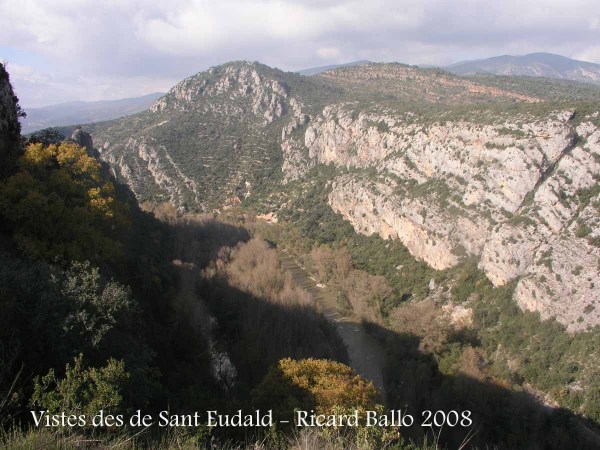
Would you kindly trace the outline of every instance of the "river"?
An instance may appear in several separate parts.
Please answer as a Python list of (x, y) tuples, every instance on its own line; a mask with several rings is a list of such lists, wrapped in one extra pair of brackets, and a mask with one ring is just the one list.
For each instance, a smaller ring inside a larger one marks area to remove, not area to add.
[(346, 312), (339, 307), (336, 301), (336, 293), (328, 287), (317, 286), (316, 282), (307, 271), (303, 269), (286, 253), (279, 251), (279, 257), (283, 268), (291, 273), (294, 281), (308, 291), (314, 298), (320, 311), (334, 324), (347, 349), (350, 361), (350, 365), (359, 375), (371, 381), (380, 392), (383, 399), (387, 399), (383, 378), (383, 370), (385, 363), (385, 354), (379, 342), (364, 329), (359, 318)]

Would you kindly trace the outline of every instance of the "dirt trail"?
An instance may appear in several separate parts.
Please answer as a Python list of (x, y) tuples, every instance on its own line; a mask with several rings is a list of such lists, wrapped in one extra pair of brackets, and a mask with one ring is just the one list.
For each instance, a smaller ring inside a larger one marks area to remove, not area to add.
[(335, 292), (331, 291), (328, 287), (319, 287), (314, 279), (303, 269), (286, 253), (279, 252), (279, 257), (283, 268), (290, 272), (295, 282), (310, 292), (317, 302), (320, 309), (327, 318), (334, 323), (341, 338), (346, 345), (350, 360), (350, 365), (358, 374), (371, 381), (379, 390), (385, 401), (386, 397), (383, 379), (383, 370), (385, 362), (385, 354), (379, 342), (369, 335), (362, 326), (359, 319), (354, 316), (350, 316), (337, 305)]

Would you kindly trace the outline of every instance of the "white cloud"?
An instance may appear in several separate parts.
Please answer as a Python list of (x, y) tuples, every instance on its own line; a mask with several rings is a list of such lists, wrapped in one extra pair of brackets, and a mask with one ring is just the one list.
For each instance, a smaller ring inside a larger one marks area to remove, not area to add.
[[(0, 0), (0, 47), (38, 57), (20, 63), (45, 72), (48, 82), (48, 99), (56, 97), (56, 92), (87, 94), (95, 86), (107, 86), (106, 92), (137, 92), (137, 86), (153, 86), (179, 79), (213, 65), (236, 59), (258, 60), (287, 70), (357, 59), (390, 60), (412, 63), (447, 63), (461, 59), (484, 57), (507, 53), (521, 54), (533, 51), (548, 51), (600, 61), (596, 43), (599, 23), (596, 0), (550, 0), (486, 2), (475, 0), (423, 0), (418, 2), (405, 0), (255, 0), (172, 0), (168, 2), (150, 2), (143, 0)], [(41, 93), (44, 89), (27, 74), (14, 72), (13, 78), (23, 92), (23, 98), (33, 98), (32, 85)], [(49, 74), (42, 61), (52, 66)]]
[(35, 70), (32, 66), (28, 65), (24, 65), (12, 63), (6, 63), (6, 67), (13, 78), (18, 78), (22, 80), (27, 81), (31, 83), (48, 83), (48, 78), (40, 72)]
[(335, 62), (339, 62), (342, 55), (341, 51), (336, 47), (322, 47), (315, 50), (318, 57), (324, 60)]
[(585, 61), (600, 61), (600, 45), (595, 45), (587, 47), (580, 52), (574, 55), (574, 58)]
[(30, 66), (8, 63), (8, 68), (13, 86), (22, 106), (28, 108), (48, 105), (83, 99), (89, 101), (117, 99), (142, 95), (153, 92), (165, 92), (179, 80), (149, 76), (117, 77), (102, 77), (67, 74), (46, 73), (36, 70)]

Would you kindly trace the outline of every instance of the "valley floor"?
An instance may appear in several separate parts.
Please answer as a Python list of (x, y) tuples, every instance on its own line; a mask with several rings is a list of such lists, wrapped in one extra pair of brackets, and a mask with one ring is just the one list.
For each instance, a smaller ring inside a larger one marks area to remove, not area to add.
[(383, 399), (386, 400), (385, 387), (383, 377), (383, 373), (385, 365), (385, 353), (380, 343), (376, 340), (365, 330), (359, 317), (340, 308), (336, 301), (336, 294), (327, 286), (317, 283), (312, 276), (297, 264), (292, 257), (283, 252), (279, 252), (279, 257), (283, 268), (292, 274), (294, 282), (310, 292), (322, 313), (335, 324), (337, 331), (347, 348), (351, 366), (358, 374), (371, 381), (380, 392)]

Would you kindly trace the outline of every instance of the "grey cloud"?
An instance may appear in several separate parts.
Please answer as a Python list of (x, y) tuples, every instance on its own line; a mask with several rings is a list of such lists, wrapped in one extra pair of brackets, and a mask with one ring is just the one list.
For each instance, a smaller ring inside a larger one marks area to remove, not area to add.
[[(236, 59), (258, 60), (288, 70), (356, 59), (389, 60), (411, 63), (447, 63), (461, 59), (485, 57), (499, 54), (544, 51), (600, 59), (600, 48), (597, 43), (600, 22), (595, 1), (584, 0), (506, 1), (494, 2), (467, 0), (445, 1), (440, 0), (408, 1), (382, 0), (361, 1), (315, 0), (260, 1), (234, 0), (176, 0), (158, 3), (141, 0), (121, 0), (117, 2), (100, 2), (93, 0), (0, 0), (0, 45), (33, 53), (55, 62), (54, 74), (67, 90), (70, 82), (83, 86), (91, 80), (105, 87), (105, 92), (133, 92), (141, 79), (154, 86), (170, 83), (213, 65)], [(16, 82), (26, 99), (32, 87), (16, 76)], [(37, 83), (38, 93), (43, 91), (42, 85)]]

